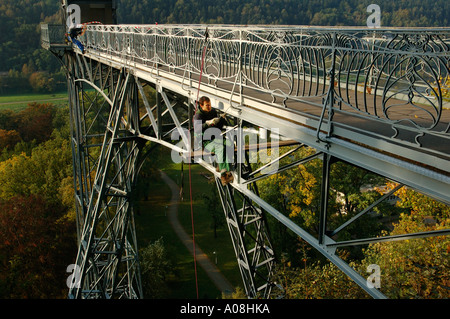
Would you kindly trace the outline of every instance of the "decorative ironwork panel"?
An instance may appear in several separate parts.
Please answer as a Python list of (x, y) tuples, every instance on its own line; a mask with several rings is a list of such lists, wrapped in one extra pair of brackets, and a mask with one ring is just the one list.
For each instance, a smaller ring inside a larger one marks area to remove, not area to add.
[(387, 126), (387, 132), (380, 133), (378, 129), (369, 130), (367, 125), (353, 129), (390, 139), (402, 140), (401, 131), (414, 136), (408, 138), (409, 143), (426, 148), (420, 138), (426, 135), (444, 138), (448, 143), (450, 126), (447, 119), (442, 116), (450, 102), (445, 95), (449, 90), (450, 66), (449, 58), (450, 30), (445, 28), (428, 30), (402, 29), (366, 29), (303, 27), (243, 27), (180, 25), (126, 25), (122, 26), (89, 25), (83, 40), (89, 48), (166, 71), (198, 79), (202, 65), (207, 84), (229, 89), (235, 94), (243, 94), (273, 105), (328, 121), (330, 130), (333, 124), (352, 125), (336, 115), (348, 115)]

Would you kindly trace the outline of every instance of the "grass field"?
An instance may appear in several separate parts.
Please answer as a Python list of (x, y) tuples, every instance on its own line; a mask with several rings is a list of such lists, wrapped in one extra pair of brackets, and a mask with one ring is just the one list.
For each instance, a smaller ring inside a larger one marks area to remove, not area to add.
[[(196, 298), (194, 263), (193, 257), (179, 239), (170, 226), (166, 213), (166, 206), (172, 196), (169, 188), (160, 178), (156, 178), (152, 183), (148, 201), (140, 201), (139, 211), (136, 215), (136, 230), (139, 244), (142, 247), (162, 237), (167, 251), (174, 266), (175, 275), (170, 282), (171, 293), (170, 298)], [(194, 224), (196, 242), (214, 263), (217, 255), (217, 265), (224, 275), (235, 287), (242, 286), (240, 274), (229, 233), (226, 224), (218, 229), (218, 236), (214, 239), (214, 233), (211, 227), (211, 217), (201, 197), (203, 192), (210, 192), (215, 185), (210, 185), (203, 174), (210, 174), (199, 165), (191, 165), (192, 177)], [(187, 164), (184, 168), (184, 200), (179, 203), (179, 219), (188, 234), (192, 234), (191, 214), (189, 196), (189, 180)], [(202, 269), (198, 266), (199, 298), (220, 298), (221, 294), (215, 287)], [(161, 169), (179, 185), (181, 180), (181, 164), (171, 163)]]
[(9, 109), (15, 111), (19, 111), (25, 109), (29, 103), (35, 102), (40, 103), (52, 103), (56, 105), (63, 105), (67, 104), (68, 98), (67, 92), (66, 91), (62, 92), (49, 94), (34, 94), (14, 95), (0, 96), (0, 110)]

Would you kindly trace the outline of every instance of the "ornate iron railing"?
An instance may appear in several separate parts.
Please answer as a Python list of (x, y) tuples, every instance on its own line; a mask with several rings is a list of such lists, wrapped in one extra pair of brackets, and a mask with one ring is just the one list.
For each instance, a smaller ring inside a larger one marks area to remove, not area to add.
[[(207, 45), (203, 74), (210, 85), (227, 88), (237, 95), (245, 94), (275, 106), (316, 117), (321, 121), (344, 126), (367, 133), (369, 125), (364, 121), (369, 121), (376, 126), (371, 133), (390, 139), (405, 141), (415, 147), (420, 147), (441, 155), (448, 155), (448, 151), (435, 146), (449, 143), (450, 97), (450, 28), (426, 29), (386, 29), (301, 27), (291, 26), (279, 27), (259, 26), (249, 27), (233, 26), (127, 25), (90, 25), (82, 39), (89, 49), (143, 64), (151, 68), (177, 73), (185, 79), (198, 78), (202, 62), (203, 47)], [(426, 146), (429, 138), (439, 139)], [(205, 35), (207, 29), (208, 33), (207, 41)]]

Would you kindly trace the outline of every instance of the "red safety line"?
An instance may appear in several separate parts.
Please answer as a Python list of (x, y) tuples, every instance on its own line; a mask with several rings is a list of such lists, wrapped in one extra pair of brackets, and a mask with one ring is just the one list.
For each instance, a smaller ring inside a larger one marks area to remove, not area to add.
[(191, 171), (191, 165), (189, 161), (189, 176), (190, 192), (190, 196), (191, 216), (192, 230), (193, 246), (194, 266), (195, 270), (195, 274), (196, 290), (197, 299), (199, 298), (198, 285), (197, 267), (195, 241), (195, 233), (194, 224), (193, 207), (192, 190)]
[[(197, 266), (196, 253), (195, 236), (194, 219), (193, 206), (192, 189), (191, 166), (191, 159), (189, 159), (189, 177), (190, 199), (191, 217), (192, 229), (193, 247), (194, 265), (195, 273), (196, 291), (197, 299), (199, 299), (198, 283)], [(199, 96), (201, 82), (204, 64), (205, 54), (207, 47), (207, 45), (205, 44), (202, 55), (202, 61), (201, 65), (199, 82), (196, 103), (195, 112), (197, 111), (197, 107)]]

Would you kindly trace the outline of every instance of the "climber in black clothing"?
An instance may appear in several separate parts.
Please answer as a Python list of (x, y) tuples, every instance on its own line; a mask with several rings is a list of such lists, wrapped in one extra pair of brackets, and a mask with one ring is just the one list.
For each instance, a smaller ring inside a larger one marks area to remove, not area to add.
[(85, 53), (85, 49), (83, 45), (77, 38), (80, 35), (82, 35), (84, 26), (80, 24), (76, 25), (74, 25), (69, 29), (69, 33), (68, 37), (69, 41), (73, 42), (79, 48), (83, 54)]
[(208, 128), (216, 128), (220, 130), (223, 128), (226, 123), (226, 119), (222, 116), (218, 116), (217, 111), (211, 108), (211, 103), (209, 97), (204, 96), (199, 99), (199, 107), (193, 119), (195, 128), (196, 123), (201, 124), (201, 132), (195, 132), (197, 138), (201, 138), (202, 146), (211, 153), (215, 153), (218, 166), (217, 170), (221, 173), (221, 181), (223, 185), (225, 185), (234, 180), (233, 176), (230, 171), (230, 162), (226, 150), (226, 141), (225, 139), (203, 140), (203, 135)]

